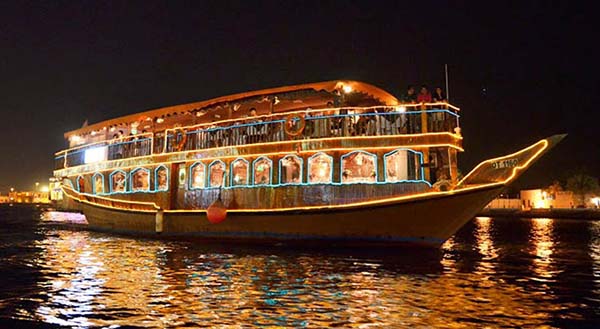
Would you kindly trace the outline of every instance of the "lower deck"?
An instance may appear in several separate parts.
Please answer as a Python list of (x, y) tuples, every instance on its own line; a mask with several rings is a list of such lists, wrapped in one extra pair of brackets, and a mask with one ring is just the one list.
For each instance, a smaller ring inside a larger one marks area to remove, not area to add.
[(190, 153), (181, 161), (160, 161), (165, 159), (156, 157), (147, 162), (128, 166), (123, 163), (113, 163), (113, 168), (91, 167), (89, 171), (77, 172), (62, 178), (62, 183), (78, 192), (99, 197), (140, 202), (152, 202), (162, 209), (205, 209), (220, 195), (228, 209), (263, 209), (344, 204), (350, 202), (359, 202), (420, 193), (448, 188), (456, 171), (456, 148), (446, 145), (432, 147), (416, 145), (406, 146), (372, 146), (368, 148), (334, 148), (322, 141), (323, 149), (269, 152), (271, 146), (266, 146), (261, 153), (243, 154), (218, 158), (208, 157), (202, 152)]

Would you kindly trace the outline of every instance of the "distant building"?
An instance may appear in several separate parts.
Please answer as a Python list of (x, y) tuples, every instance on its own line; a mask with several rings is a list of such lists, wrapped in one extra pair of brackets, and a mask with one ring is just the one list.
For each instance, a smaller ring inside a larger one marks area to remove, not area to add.
[[(576, 202), (575, 197), (571, 191), (558, 191), (552, 192), (542, 189), (532, 189), (530, 190), (521, 190), (519, 199), (508, 199), (498, 198), (489, 203), (487, 208), (498, 209), (517, 209), (528, 210), (532, 209), (573, 208), (576, 206)], [(588, 194), (585, 199), (586, 201), (585, 208), (598, 208), (600, 204), (600, 198)]]
[(569, 191), (559, 191), (551, 193), (541, 189), (535, 189), (531, 190), (522, 190), (520, 193), (520, 199), (522, 200), (524, 209), (539, 209), (562, 208), (573, 208), (575, 204), (574, 200), (573, 193)]
[(0, 198), (0, 203), (50, 203), (49, 196), (49, 192), (45, 191), (36, 192), (30, 191), (17, 191), (13, 190), (9, 192), (8, 196)]

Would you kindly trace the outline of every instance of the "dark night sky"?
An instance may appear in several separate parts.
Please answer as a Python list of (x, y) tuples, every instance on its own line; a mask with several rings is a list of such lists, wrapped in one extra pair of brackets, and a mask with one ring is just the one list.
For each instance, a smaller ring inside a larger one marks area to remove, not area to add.
[(466, 152), (460, 154), (460, 168), (465, 173), (481, 160), (513, 151), (546, 136), (566, 132), (570, 136), (517, 183), (523, 187), (549, 183), (581, 168), (600, 177), (600, 140), (597, 135), (600, 113), (593, 105), (597, 103), (597, 79), (598, 39), (595, 35), (595, 9), (582, 3), (556, 2), (501, 4), (490, 2), (481, 5), (453, 2), (449, 5), (421, 3), (417, 6), (376, 1), (262, 2), (247, 1), (231, 2), (93, 2), (41, 2), (2, 1), (0, 5), (0, 107), (4, 125), (1, 136), (0, 191), (5, 193), (10, 186), (27, 189), (36, 181), (46, 182), (52, 171), (54, 152), (65, 147), (63, 132), (81, 127), (86, 118), (91, 123), (148, 109), (207, 99), (232, 93), (301, 83), (340, 79), (353, 79), (375, 84), (398, 96), (407, 84), (443, 85), (443, 63), (449, 63), (451, 102), (462, 108), (461, 121)]

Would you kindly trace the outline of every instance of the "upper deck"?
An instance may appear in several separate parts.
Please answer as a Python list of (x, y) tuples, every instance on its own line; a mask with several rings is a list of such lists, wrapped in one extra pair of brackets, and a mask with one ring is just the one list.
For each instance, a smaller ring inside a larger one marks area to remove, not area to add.
[[(398, 138), (424, 136), (457, 135), (459, 124), (459, 109), (447, 103), (417, 104), (401, 104), (391, 95), (376, 87), (357, 82), (334, 81), (324, 83), (277, 88), (258, 92), (239, 94), (208, 101), (155, 110), (106, 121), (66, 133), (72, 147), (56, 153), (55, 169), (59, 170), (98, 162), (195, 151), (257, 145), (274, 145), (279, 143), (354, 140), (387, 136)], [(417, 138), (401, 139), (408, 144)], [(371, 139), (375, 144), (382, 140)], [(428, 140), (418, 139), (421, 144)]]

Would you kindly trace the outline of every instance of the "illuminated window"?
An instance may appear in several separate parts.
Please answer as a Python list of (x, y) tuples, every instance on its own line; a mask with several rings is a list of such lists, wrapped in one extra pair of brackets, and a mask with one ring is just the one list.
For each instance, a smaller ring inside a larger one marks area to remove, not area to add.
[(155, 169), (155, 190), (160, 191), (164, 191), (168, 190), (168, 170), (163, 164)]
[(77, 188), (78, 192), (83, 193), (85, 192), (85, 180), (83, 176), (78, 176), (76, 181), (77, 183)]
[(303, 165), (303, 161), (301, 157), (294, 155), (287, 155), (280, 160), (279, 165), (279, 179), (280, 184), (297, 184), (302, 182)]
[(271, 184), (271, 180), (272, 162), (271, 160), (265, 157), (258, 157), (253, 163), (253, 185), (267, 185)]
[(124, 192), (126, 191), (127, 177), (125, 172), (123, 171), (118, 170), (110, 174), (109, 178), (110, 182), (110, 191), (113, 192)]
[(137, 168), (131, 172), (131, 191), (149, 191), (150, 181), (150, 171), (145, 168)]
[(225, 179), (226, 171), (226, 167), (224, 162), (220, 160), (214, 160), (209, 166), (209, 187), (218, 187), (223, 186)]
[(205, 166), (204, 164), (200, 162), (195, 162), (190, 168), (190, 185), (191, 189), (205, 188), (205, 181), (206, 175), (205, 170)]
[(375, 182), (377, 181), (377, 159), (375, 155), (364, 151), (353, 151), (341, 157), (341, 183), (352, 183)]
[(385, 176), (386, 182), (396, 182), (410, 180), (417, 180), (422, 179), (422, 169), (421, 165), (423, 161), (422, 153), (407, 149), (398, 149), (384, 155)]
[(308, 182), (313, 184), (326, 183), (332, 183), (332, 176), (333, 158), (325, 153), (316, 153), (308, 159)]
[(231, 186), (248, 185), (249, 173), (249, 165), (247, 160), (241, 159), (237, 159), (231, 163)]
[(93, 176), (92, 185), (93, 183), (93, 190), (94, 194), (100, 194), (104, 193), (104, 176), (100, 173), (95, 173)]

